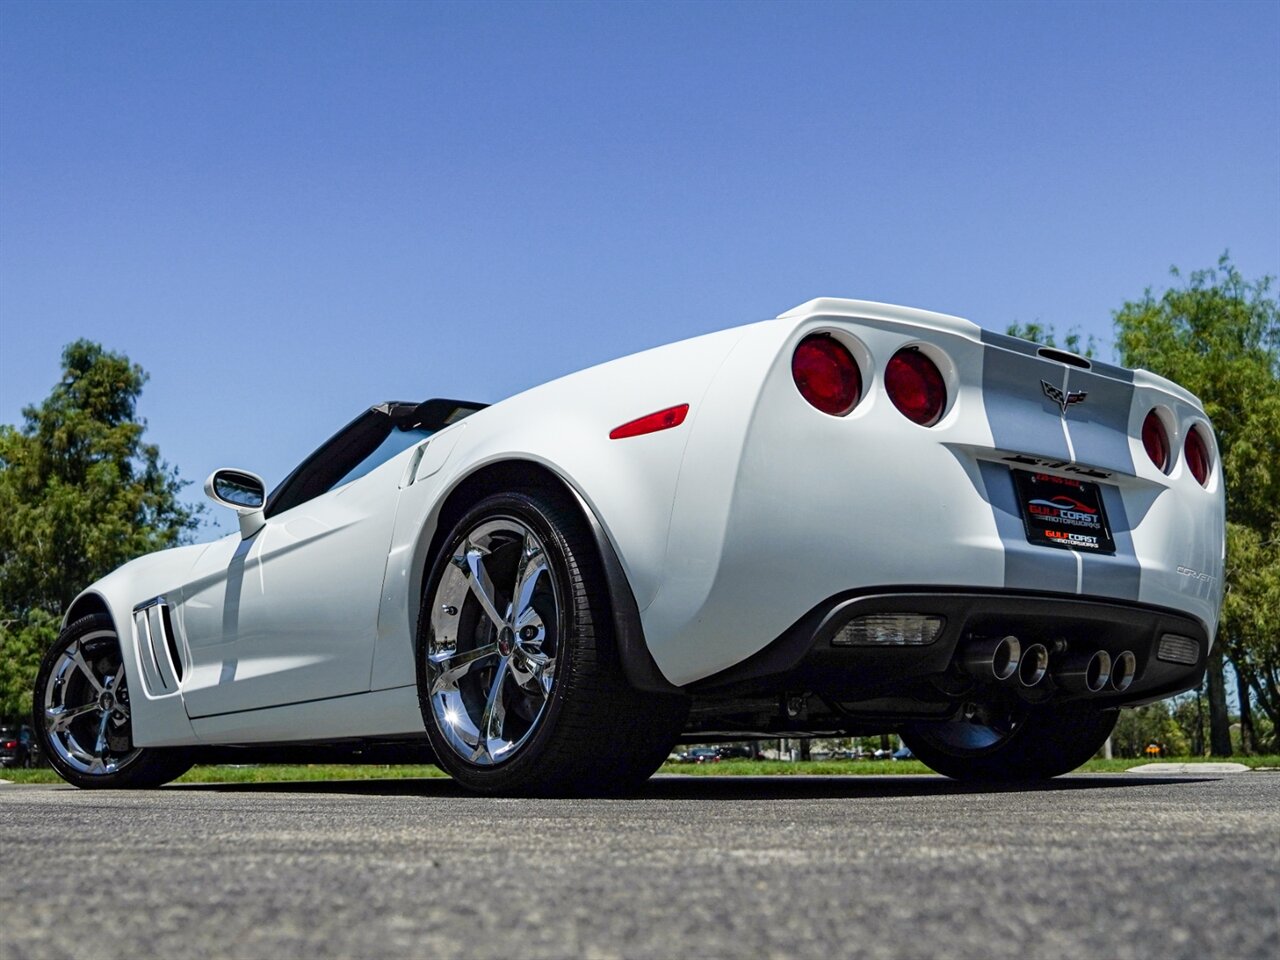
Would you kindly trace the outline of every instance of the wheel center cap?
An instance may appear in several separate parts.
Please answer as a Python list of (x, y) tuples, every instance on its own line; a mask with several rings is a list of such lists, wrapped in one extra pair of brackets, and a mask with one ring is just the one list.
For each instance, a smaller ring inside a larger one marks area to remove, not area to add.
[(497, 643), (499, 654), (505, 657), (511, 654), (514, 644), (514, 639), (512, 631), (509, 627), (505, 627), (500, 631)]
[(105, 691), (99, 696), (98, 703), (102, 710), (110, 710), (114, 708), (115, 704), (115, 699), (111, 692)]

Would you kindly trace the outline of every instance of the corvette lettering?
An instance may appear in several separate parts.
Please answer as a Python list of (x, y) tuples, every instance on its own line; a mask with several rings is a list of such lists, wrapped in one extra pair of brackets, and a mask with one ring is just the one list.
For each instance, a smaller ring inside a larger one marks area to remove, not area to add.
[(1060, 470), (1082, 476), (1101, 479), (1109, 478), (1112, 474), (1106, 471), (1102, 471), (1076, 465), (1067, 461), (1038, 458), (1022, 455), (1014, 455), (1003, 458), (1007, 462), (1024, 465)]
[(1217, 578), (1190, 568), (1183, 566), (1177, 566), (1176, 571), (1179, 575), (1201, 582), (1208, 583), (1212, 583), (1216, 582)]

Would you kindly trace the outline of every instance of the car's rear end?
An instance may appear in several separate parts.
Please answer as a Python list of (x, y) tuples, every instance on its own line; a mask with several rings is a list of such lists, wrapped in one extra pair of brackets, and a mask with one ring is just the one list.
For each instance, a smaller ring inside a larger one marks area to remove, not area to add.
[(0, 727), (0, 767), (13, 768), (30, 766), (30, 755), (28, 746), (16, 727)]
[(1222, 589), (1224, 490), (1211, 428), (1196, 398), (1167, 380), (987, 332), (956, 318), (869, 303), (824, 300), (802, 305), (737, 349), (771, 356), (745, 421), (733, 473), (699, 468), (699, 450), (723, 445), (736, 428), (727, 410), (745, 402), (727, 363), (694, 423), (677, 496), (667, 563), (673, 575), (645, 617), (656, 661), (671, 679), (706, 696), (755, 693), (821, 699), (846, 715), (950, 716), (969, 698), (988, 693), (1034, 703), (1088, 700), (1102, 707), (1159, 698), (1197, 683), (1216, 624)]

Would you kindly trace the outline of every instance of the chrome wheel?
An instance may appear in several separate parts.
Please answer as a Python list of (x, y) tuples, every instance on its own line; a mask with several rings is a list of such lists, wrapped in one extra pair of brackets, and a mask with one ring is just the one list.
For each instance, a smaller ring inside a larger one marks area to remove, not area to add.
[(58, 653), (43, 685), (40, 706), (48, 746), (59, 760), (73, 771), (90, 776), (114, 775), (134, 760), (141, 752), (132, 746), (128, 692), (118, 639), (114, 630), (98, 629), (75, 638)]
[(477, 766), (495, 766), (513, 757), (538, 728), (545, 717), (554, 687), (561, 635), (561, 600), (543, 540), (516, 517), (498, 516), (481, 521), (457, 541), (430, 599), (431, 630), (425, 656), (427, 694), (435, 727), (448, 747), (461, 759)]

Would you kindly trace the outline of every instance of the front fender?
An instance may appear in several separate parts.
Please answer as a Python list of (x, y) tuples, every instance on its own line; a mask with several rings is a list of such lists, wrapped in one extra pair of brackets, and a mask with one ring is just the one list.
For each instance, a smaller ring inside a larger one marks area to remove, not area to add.
[(172, 606), (177, 606), (183, 588), (211, 544), (196, 544), (152, 553), (128, 562), (86, 588), (69, 606), (63, 623), (64, 627), (88, 612), (105, 611), (112, 619), (118, 634), (130, 697), (133, 740), (136, 746), (176, 746), (198, 743), (178, 691), (161, 692), (148, 689), (141, 658), (144, 654), (134, 622), (135, 606), (158, 596), (167, 596)]

